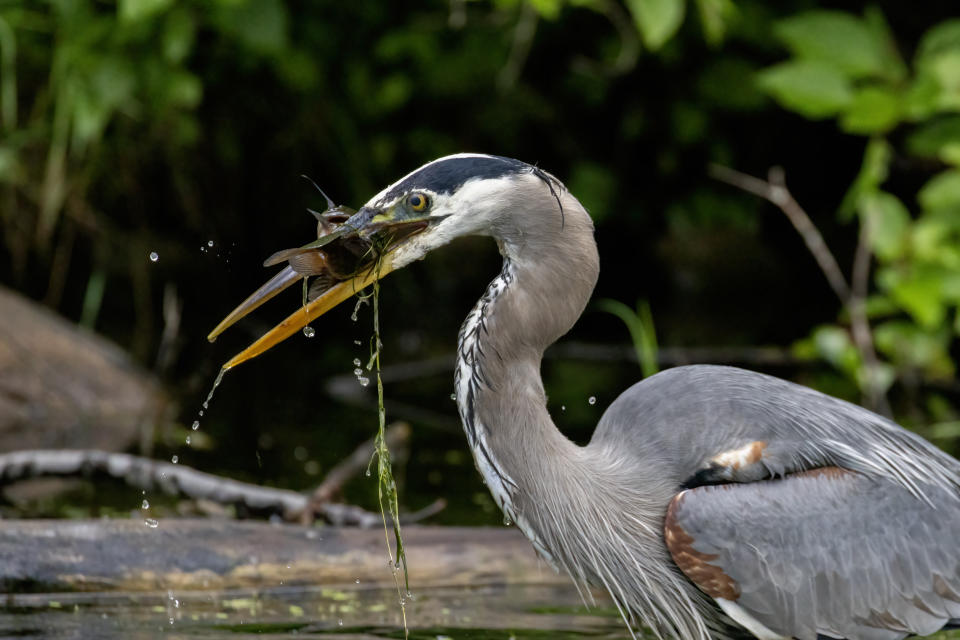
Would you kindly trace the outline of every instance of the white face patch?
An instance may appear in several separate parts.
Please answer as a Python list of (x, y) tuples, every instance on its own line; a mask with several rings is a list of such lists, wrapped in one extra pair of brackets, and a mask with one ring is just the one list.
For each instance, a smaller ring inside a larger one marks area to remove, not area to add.
[(459, 237), (473, 235), (490, 235), (490, 229), (500, 217), (513, 211), (508, 197), (517, 182), (524, 177), (512, 175), (493, 179), (470, 179), (452, 194), (432, 194), (424, 189), (432, 199), (430, 215), (444, 218), (402, 244), (395, 250), (394, 265), (399, 268), (425, 256), (429, 252), (450, 242)]

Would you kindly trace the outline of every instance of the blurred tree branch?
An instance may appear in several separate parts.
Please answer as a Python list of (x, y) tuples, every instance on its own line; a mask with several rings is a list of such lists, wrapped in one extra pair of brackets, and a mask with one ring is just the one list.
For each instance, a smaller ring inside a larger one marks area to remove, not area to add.
[(850, 313), (851, 335), (865, 367), (866, 378), (862, 386), (866, 401), (869, 407), (890, 417), (892, 414), (885, 390), (879, 378), (879, 362), (875, 349), (866, 308), (871, 257), (869, 227), (866, 221), (861, 225), (853, 266), (853, 287), (849, 285), (837, 261), (814, 223), (786, 186), (785, 175), (782, 167), (771, 167), (766, 181), (721, 165), (711, 165), (708, 172), (715, 179), (767, 200), (781, 210), (801, 236), (836, 295)]

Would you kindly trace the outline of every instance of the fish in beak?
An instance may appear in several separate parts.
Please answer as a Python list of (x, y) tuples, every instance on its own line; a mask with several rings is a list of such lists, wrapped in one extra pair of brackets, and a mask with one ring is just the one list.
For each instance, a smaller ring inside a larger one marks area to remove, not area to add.
[(397, 249), (438, 220), (440, 216), (416, 216), (399, 207), (394, 206), (384, 210), (366, 206), (355, 212), (345, 207), (331, 207), (321, 213), (312, 212), (318, 220), (318, 238), (301, 247), (276, 252), (264, 262), (265, 267), (287, 262), (285, 267), (233, 310), (207, 337), (212, 343), (222, 332), (285, 289), (305, 278), (315, 278), (306, 295), (307, 303), (222, 366), (225, 371), (263, 353), (292, 335), (320, 316), (397, 268), (394, 258)]

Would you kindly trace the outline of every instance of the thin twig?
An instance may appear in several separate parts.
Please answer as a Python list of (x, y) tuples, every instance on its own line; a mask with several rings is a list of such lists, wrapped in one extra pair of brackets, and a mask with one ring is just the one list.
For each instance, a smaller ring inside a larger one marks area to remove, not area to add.
[(869, 221), (865, 219), (861, 225), (854, 260), (852, 278), (853, 286), (849, 286), (835, 258), (815, 225), (787, 188), (783, 169), (779, 167), (770, 168), (767, 182), (721, 165), (710, 165), (709, 174), (716, 179), (763, 198), (780, 208), (801, 236), (823, 272), (834, 292), (850, 313), (852, 339), (863, 363), (867, 380), (862, 381), (865, 399), (869, 407), (890, 417), (891, 412), (885, 390), (881, 388), (879, 377), (880, 365), (874, 346), (869, 320), (866, 313), (866, 300), (868, 289), (871, 258)]
[(861, 222), (854, 258), (852, 276), (852, 287), (848, 305), (850, 317), (852, 337), (863, 361), (866, 371), (865, 390), (869, 407), (889, 417), (893, 415), (879, 377), (880, 365), (875, 349), (872, 332), (866, 310), (866, 301), (868, 290), (871, 259), (870, 237), (871, 231), (869, 217), (864, 217)]
[(528, 2), (522, 2), (520, 10), (520, 14), (515, 26), (509, 56), (497, 78), (497, 86), (502, 91), (514, 88), (519, 78), (530, 52), (536, 32), (539, 16), (535, 8)]
[(827, 246), (821, 234), (805, 211), (794, 198), (786, 186), (783, 169), (779, 167), (772, 167), (768, 174), (768, 182), (720, 165), (711, 165), (709, 169), (710, 175), (716, 179), (763, 198), (780, 208), (801, 236), (829, 283), (834, 292), (844, 305), (850, 301), (850, 288), (835, 258)]
[[(348, 456), (342, 460), (331, 469), (311, 495), (309, 508), (305, 509), (304, 516), (311, 519), (316, 506), (328, 503), (335, 499), (348, 481), (368, 468), (375, 449), (375, 440), (371, 438), (360, 445)], [(403, 452), (408, 448), (411, 431), (410, 425), (405, 422), (397, 422), (387, 427), (385, 437), (388, 448), (395, 457), (404, 457)]]

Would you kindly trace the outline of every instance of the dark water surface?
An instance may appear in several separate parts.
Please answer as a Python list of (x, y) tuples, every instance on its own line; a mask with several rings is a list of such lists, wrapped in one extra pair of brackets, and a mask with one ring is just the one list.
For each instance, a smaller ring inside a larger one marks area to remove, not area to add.
[[(172, 638), (189, 639), (235, 638), (246, 633), (263, 638), (286, 638), (303, 635), (345, 639), (404, 638), (396, 590), (362, 589), (296, 588), (260, 591), (135, 593), (49, 594), (10, 595), (0, 613), (0, 638), (71, 638), (124, 639)], [(406, 606), (411, 638), (418, 640), (471, 639), (596, 638), (618, 640), (630, 638), (618, 615), (605, 600), (589, 610), (583, 607), (573, 587), (543, 586), (484, 587), (472, 588), (439, 588), (417, 591)]]
[[(0, 613), (0, 639), (12, 638), (129, 639), (227, 639), (248, 634), (267, 639), (312, 636), (345, 640), (403, 639), (404, 635), (396, 590), (376, 589), (280, 588), (258, 591), (135, 593), (38, 594), (8, 595)], [(573, 640), (577, 639), (626, 640), (631, 637), (607, 599), (588, 609), (583, 606), (572, 586), (455, 587), (420, 590), (406, 606), (411, 640)], [(938, 640), (960, 640), (960, 631), (929, 636)]]

